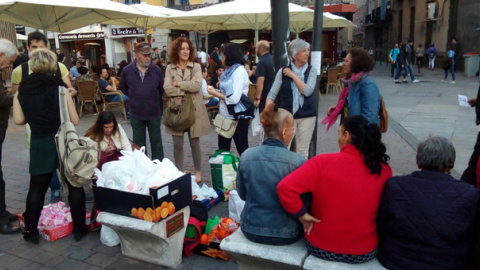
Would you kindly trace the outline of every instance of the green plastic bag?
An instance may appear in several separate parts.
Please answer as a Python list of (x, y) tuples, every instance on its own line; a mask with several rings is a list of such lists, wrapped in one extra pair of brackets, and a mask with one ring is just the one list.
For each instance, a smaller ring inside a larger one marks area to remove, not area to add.
[[(237, 170), (238, 159), (232, 152), (219, 149), (210, 157), (211, 174), (212, 184), (213, 188), (224, 193), (228, 191), (236, 188), (235, 183), (236, 178)], [(223, 164), (211, 163), (213, 158), (219, 157), (219, 155), (223, 156)]]

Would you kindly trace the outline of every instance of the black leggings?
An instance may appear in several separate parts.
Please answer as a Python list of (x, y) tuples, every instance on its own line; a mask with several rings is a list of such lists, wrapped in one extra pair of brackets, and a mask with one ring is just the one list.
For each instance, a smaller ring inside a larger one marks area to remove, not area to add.
[[(23, 214), (25, 221), (26, 231), (35, 231), (43, 208), (45, 198), (45, 194), (49, 186), (53, 172), (39, 175), (31, 175), (30, 185), (26, 202), (26, 210)], [(85, 206), (85, 194), (83, 188), (79, 188), (73, 187), (67, 180), (67, 183), (69, 194), (68, 198), (70, 206), (74, 230), (74, 232), (81, 232), (86, 230), (87, 228), (85, 224), (85, 215), (86, 211)]]

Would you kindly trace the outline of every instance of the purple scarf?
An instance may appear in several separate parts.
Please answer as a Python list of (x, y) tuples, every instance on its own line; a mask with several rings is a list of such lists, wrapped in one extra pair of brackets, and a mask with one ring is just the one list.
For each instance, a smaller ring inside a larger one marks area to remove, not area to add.
[(361, 72), (352, 75), (348, 78), (342, 78), (342, 81), (343, 87), (338, 99), (338, 102), (334, 110), (331, 114), (326, 116), (322, 121), (321, 124), (327, 124), (328, 122), (327, 131), (325, 132), (328, 132), (329, 128), (335, 123), (338, 117), (338, 116), (344, 108), (347, 97), (348, 97), (349, 91), (353, 83), (357, 82), (363, 79), (366, 75), (370, 75), (372, 73), (370, 72), (367, 73)]

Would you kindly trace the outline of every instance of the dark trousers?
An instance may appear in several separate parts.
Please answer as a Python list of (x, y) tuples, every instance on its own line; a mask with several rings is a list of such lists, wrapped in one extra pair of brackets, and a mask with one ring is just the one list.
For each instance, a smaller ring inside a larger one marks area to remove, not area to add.
[[(45, 198), (45, 194), (48, 188), (53, 172), (39, 175), (31, 175), (30, 184), (26, 202), (26, 210), (23, 214), (25, 221), (25, 227), (27, 231), (36, 231), (38, 223), (44, 203)], [(85, 223), (85, 216), (86, 212), (85, 205), (85, 194), (83, 188), (78, 188), (74, 187), (66, 180), (69, 192), (68, 198), (73, 222), (74, 233), (79, 233), (87, 230)]]
[[(146, 146), (146, 130), (148, 127), (148, 132), (151, 145), (152, 155), (152, 160), (157, 159), (161, 160), (164, 158), (164, 154), (161, 133), (160, 127), (161, 125), (161, 117), (153, 120), (142, 120), (131, 118), (130, 119), (131, 124), (133, 133), (133, 140), (139, 147)], [(144, 152), (147, 153), (147, 151)]]
[(395, 70), (395, 69), (397, 65), (396, 63), (392, 64), (391, 65), (391, 77), (394, 77), (395, 73), (394, 74)]
[(246, 232), (242, 230), (242, 232), (248, 240), (249, 240), (256, 243), (270, 245), (277, 245), (275, 246), (284, 245), (288, 245), (292, 244), (296, 242), (301, 238), (302, 238), (303, 234), (299, 234), (298, 237), (292, 238), (271, 237), (252, 234)]
[(229, 139), (227, 139), (219, 135), (218, 138), (218, 148), (221, 149), (230, 151), (232, 138), (234, 138), (233, 139), (235, 143), (235, 145), (240, 156), (241, 156), (243, 152), (247, 149), (248, 149), (248, 136), (249, 120), (247, 119), (240, 119), (239, 121), (238, 119), (238, 124), (235, 132), (233, 136), (233, 137)]
[(476, 182), (477, 177), (476, 175), (477, 165), (480, 154), (480, 131), (477, 136), (476, 144), (475, 144), (473, 153), (472, 154), (469, 161), (468, 166), (463, 173), (460, 179), (475, 186), (477, 181)]
[(3, 173), (1, 165), (2, 153), (2, 146), (5, 138), (6, 132), (7, 127), (3, 128), (0, 128), (0, 226), (2, 226), (8, 223), (9, 222), (8, 218), (9, 214), (6, 209), (6, 201), (5, 197), (6, 195), (6, 184), (3, 177)]

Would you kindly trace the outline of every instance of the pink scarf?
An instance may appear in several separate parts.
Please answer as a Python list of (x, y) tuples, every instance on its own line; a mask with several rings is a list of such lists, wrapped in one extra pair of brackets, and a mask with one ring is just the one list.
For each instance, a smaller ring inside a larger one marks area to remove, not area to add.
[(372, 73), (370, 72), (367, 73), (361, 72), (353, 74), (348, 79), (346, 78), (342, 78), (342, 81), (343, 87), (338, 99), (338, 102), (334, 110), (331, 114), (326, 116), (322, 121), (321, 124), (327, 124), (328, 122), (327, 131), (325, 132), (328, 132), (329, 128), (335, 123), (338, 117), (338, 116), (344, 108), (347, 97), (348, 97), (349, 91), (353, 83), (357, 82), (363, 79), (365, 75), (369, 75)]

